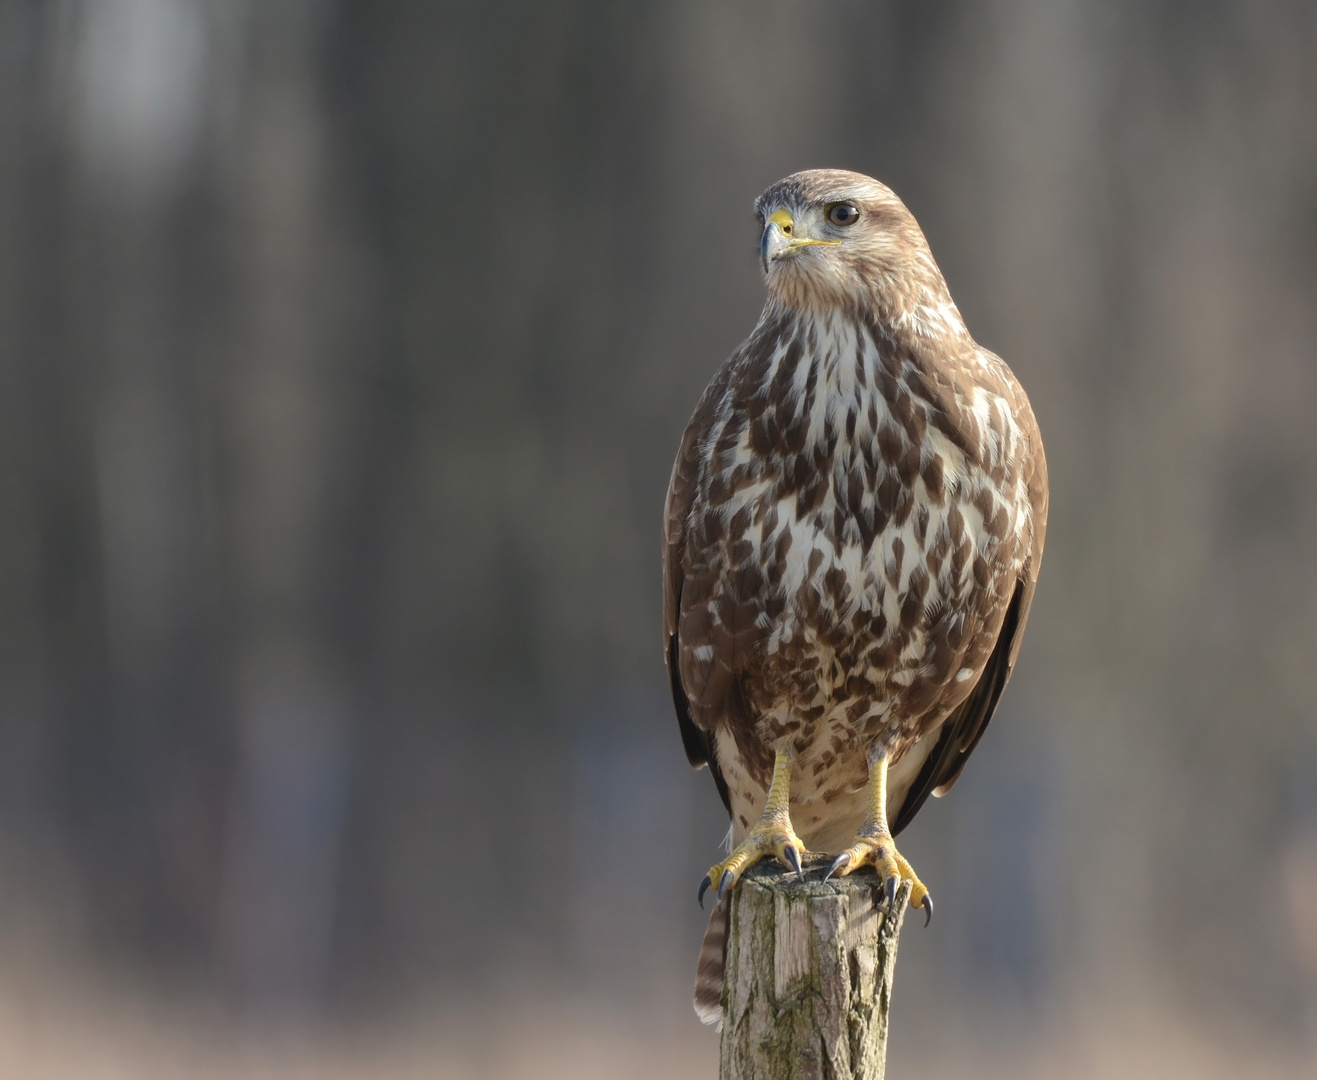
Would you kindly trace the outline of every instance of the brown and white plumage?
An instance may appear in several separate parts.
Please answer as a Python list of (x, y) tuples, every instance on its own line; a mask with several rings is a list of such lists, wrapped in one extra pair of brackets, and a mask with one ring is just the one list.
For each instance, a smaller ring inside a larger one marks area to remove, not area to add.
[[(790, 754), (790, 820), (809, 849), (835, 852), (846, 846), (864, 820), (872, 754), (890, 764), (886, 803), (895, 836), (932, 793), (941, 794), (953, 784), (990, 719), (1019, 651), (1042, 553), (1047, 511), (1046, 469), (1040, 435), (1025, 394), (1005, 364), (970, 338), (916, 221), (890, 189), (861, 174), (821, 169), (795, 174), (770, 187), (758, 201), (768, 299), (756, 328), (715, 375), (683, 436), (668, 491), (663, 529), (664, 637), (673, 695), (686, 753), (694, 766), (708, 764), (732, 818), (732, 842), (740, 844), (764, 809), (776, 752)], [(708, 976), (702, 1016), (717, 1012)]]

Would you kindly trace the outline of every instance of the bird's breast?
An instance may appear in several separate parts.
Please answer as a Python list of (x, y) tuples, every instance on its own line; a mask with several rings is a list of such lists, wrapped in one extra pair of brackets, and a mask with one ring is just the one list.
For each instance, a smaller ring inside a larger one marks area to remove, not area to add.
[(1022, 479), (1012, 474), (1010, 458), (1019, 435), (1005, 399), (967, 373), (942, 385), (909, 359), (884, 355), (875, 337), (854, 324), (838, 323), (782, 336), (752, 380), (742, 380), (740, 398), (730, 394), (707, 446), (703, 513), (711, 524), (692, 535), (717, 538), (703, 553), (713, 580), (710, 620), (736, 643), (739, 667), (751, 673), (760, 703), (770, 711), (775, 700), (784, 723), (817, 720), (840, 707), (876, 716), (901, 699), (906, 713), (919, 711), (943, 683), (971, 682), (987, 655), (978, 642), (985, 613), (1002, 604), (1022, 558), (1018, 541), (1028, 510)]

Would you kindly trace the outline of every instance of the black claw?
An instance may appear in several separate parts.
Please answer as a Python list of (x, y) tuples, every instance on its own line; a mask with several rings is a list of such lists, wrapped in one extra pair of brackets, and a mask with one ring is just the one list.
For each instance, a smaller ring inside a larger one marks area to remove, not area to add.
[(706, 892), (712, 884), (710, 876), (706, 874), (701, 883), (698, 890), (697, 899), (702, 910), (703, 907), (703, 899)]
[(887, 878), (885, 885), (886, 894), (889, 906), (894, 905), (897, 893), (900, 883), (900, 879), (898, 875), (893, 875)]
[(717, 891), (717, 896), (720, 901), (723, 899), (727, 891), (734, 882), (734, 876), (732, 870), (728, 869), (723, 872)]
[(795, 871), (799, 878), (803, 880), (804, 876), (800, 854), (794, 845), (786, 845), (784, 853), (785, 857)]
[(838, 855), (829, 868), (823, 879), (825, 881), (829, 880), (835, 873), (849, 864), (850, 860), (850, 856), (846, 853)]
[(921, 905), (926, 915), (925, 928), (931, 923), (931, 919), (933, 915), (933, 903), (931, 899), (931, 895), (926, 894)]

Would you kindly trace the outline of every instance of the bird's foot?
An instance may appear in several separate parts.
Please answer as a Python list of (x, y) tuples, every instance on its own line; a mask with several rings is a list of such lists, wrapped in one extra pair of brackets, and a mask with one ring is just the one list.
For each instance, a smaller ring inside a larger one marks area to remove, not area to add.
[(740, 878), (746, 869), (769, 855), (775, 856), (781, 864), (793, 870), (803, 878), (801, 859), (806, 849), (794, 831), (789, 819), (785, 815), (764, 817), (753, 827), (742, 842), (722, 861), (711, 868), (699, 887), (698, 897), (702, 907), (705, 892), (712, 886), (716, 887), (717, 898), (721, 900)]
[(884, 831), (858, 835), (851, 846), (835, 858), (824, 879), (834, 876), (845, 876), (866, 865), (873, 865), (884, 887), (889, 903), (894, 901), (902, 881), (911, 881), (910, 906), (924, 911), (927, 925), (932, 920), (933, 904), (928, 890), (919, 879), (908, 861), (898, 852), (890, 835)]

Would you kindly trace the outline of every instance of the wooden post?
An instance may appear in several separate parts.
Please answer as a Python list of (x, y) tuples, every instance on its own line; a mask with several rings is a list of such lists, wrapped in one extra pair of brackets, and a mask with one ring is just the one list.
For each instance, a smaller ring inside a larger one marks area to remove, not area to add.
[(842, 879), (821, 880), (830, 859), (806, 861), (806, 881), (766, 860), (750, 870), (733, 892), (727, 948), (720, 1080), (880, 1080), (884, 1077), (889, 1010), (899, 934), (911, 887), (904, 882), (890, 911), (871, 868)]

